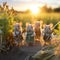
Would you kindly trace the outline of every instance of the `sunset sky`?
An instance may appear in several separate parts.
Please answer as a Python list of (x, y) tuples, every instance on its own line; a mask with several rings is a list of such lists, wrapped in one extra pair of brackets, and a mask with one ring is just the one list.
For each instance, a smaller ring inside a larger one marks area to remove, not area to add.
[(55, 7), (60, 6), (60, 0), (0, 0), (0, 4), (2, 4), (2, 2), (7, 2), (10, 8), (11, 7), (13, 6), (15, 10), (24, 10), (28, 9), (32, 7), (33, 8), (34, 6), (34, 8), (43, 6), (43, 5), (47, 4), (49, 6)]

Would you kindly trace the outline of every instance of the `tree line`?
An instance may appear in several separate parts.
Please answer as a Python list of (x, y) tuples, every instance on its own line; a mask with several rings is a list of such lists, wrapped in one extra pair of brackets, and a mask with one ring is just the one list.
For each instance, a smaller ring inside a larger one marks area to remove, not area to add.
[(42, 13), (43, 12), (55, 12), (59, 13), (60, 11), (60, 6), (54, 8), (50, 7), (47, 6), (49, 5), (44, 5), (41, 9), (40, 7)]

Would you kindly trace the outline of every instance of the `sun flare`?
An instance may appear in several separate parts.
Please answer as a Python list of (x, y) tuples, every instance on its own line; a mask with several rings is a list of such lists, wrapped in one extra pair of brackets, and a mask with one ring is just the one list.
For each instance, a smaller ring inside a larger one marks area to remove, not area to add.
[(34, 6), (32, 6), (29, 8), (33, 14), (37, 14), (39, 11), (38, 7)]

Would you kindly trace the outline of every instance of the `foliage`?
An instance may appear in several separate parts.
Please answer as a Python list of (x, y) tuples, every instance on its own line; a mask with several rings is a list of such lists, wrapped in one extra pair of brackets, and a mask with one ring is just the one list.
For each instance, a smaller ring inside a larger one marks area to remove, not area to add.
[(59, 35), (60, 37), (60, 24), (58, 24), (57, 29), (54, 30), (55, 34)]
[(13, 17), (4, 12), (4, 14), (3, 12), (1, 16), (0, 17), (0, 29), (2, 30), (3, 40), (6, 40), (7, 35), (11, 32), (13, 31)]

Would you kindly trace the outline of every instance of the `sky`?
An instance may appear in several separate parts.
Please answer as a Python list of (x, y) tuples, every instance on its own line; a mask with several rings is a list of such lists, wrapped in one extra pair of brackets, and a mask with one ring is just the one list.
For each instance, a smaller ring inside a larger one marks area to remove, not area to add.
[(55, 7), (60, 6), (60, 0), (0, 0), (0, 4), (4, 3), (2, 2), (7, 2), (10, 8), (13, 6), (13, 8), (16, 10), (20, 10), (18, 11), (23, 10), (24, 10), (28, 9), (32, 7), (41, 7), (46, 4), (49, 6)]

